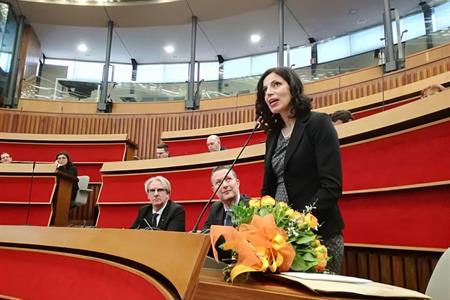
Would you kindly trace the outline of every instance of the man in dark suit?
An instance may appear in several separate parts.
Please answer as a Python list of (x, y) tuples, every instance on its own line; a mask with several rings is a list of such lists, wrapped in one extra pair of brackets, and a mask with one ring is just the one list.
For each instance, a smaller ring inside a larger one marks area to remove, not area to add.
[(134, 229), (155, 229), (171, 231), (185, 231), (185, 209), (180, 205), (170, 200), (171, 188), (170, 182), (165, 178), (161, 176), (157, 176), (149, 179), (144, 183), (145, 191), (151, 204), (145, 206), (140, 209), (138, 215), (131, 228)]
[[(241, 195), (239, 189), (240, 183), (234, 170), (232, 168), (217, 191), (217, 195), (220, 201), (218, 201), (212, 204), (206, 221), (201, 232), (208, 232), (212, 224), (213, 225), (219, 225), (232, 226), (231, 206), (241, 203), (247, 206), (249, 199), (246, 195)], [(229, 166), (218, 166), (212, 170), (211, 178), (212, 190), (215, 191), (226, 174), (231, 167)], [(231, 258), (232, 252), (230, 251), (225, 251), (219, 248), (218, 246), (225, 242), (222, 236), (217, 242), (215, 246), (218, 252), (219, 259), (225, 262), (229, 262)], [(213, 256), (212, 249), (210, 249), (208, 256)]]
[[(203, 227), (204, 231), (208, 230), (211, 225), (232, 225), (231, 220), (231, 206), (239, 203), (248, 204), (249, 198), (244, 195), (241, 195), (239, 189), (240, 183), (234, 170), (232, 168), (217, 192), (217, 195), (220, 201), (218, 201), (212, 204), (206, 221)], [(212, 188), (214, 192), (230, 168), (230, 166), (219, 166), (213, 169), (211, 176)]]

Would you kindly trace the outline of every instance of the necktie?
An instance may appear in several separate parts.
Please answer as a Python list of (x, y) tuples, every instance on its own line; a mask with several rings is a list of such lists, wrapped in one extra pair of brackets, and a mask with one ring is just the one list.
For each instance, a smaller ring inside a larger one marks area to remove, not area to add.
[(151, 226), (153, 227), (157, 227), (158, 223), (157, 225), (157, 218), (159, 214), (155, 213), (153, 213), (152, 216)]
[(232, 212), (230, 211), (225, 211), (225, 215), (224, 224), (226, 226), (232, 226)]

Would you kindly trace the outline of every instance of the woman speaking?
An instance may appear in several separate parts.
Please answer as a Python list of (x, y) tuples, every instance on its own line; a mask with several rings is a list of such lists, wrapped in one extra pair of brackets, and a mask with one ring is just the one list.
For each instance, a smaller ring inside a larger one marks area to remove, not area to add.
[(342, 231), (344, 224), (337, 202), (342, 192), (342, 177), (339, 141), (336, 132), (328, 115), (311, 111), (311, 100), (304, 95), (303, 84), (295, 71), (284, 66), (267, 70), (260, 79), (257, 85), (256, 113), (258, 118), (268, 132), (264, 165), (264, 177), (262, 195), (269, 195), (278, 200), (287, 202), (295, 209), (301, 211), (307, 206), (315, 206), (313, 214), (317, 217), (320, 225), (318, 231), (328, 249), (328, 253), (330, 257), (327, 268), (331, 271), (336, 273), (340, 272), (344, 249)]

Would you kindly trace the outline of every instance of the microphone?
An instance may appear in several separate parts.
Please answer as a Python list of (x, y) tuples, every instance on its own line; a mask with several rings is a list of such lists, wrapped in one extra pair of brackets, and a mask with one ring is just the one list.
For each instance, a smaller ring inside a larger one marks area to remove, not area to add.
[[(249, 135), (243, 146), (238, 154), (230, 166), (230, 167), (212, 194), (209, 198), (207, 202), (204, 206), (193, 228), (190, 232), (192, 233), (196, 233), (198, 229), (199, 224), (204, 214), (214, 198), (223, 183), (233, 168), (239, 158), (248, 144), (250, 140), (254, 134), (257, 129), (261, 126), (262, 116), (259, 116), (256, 121), (256, 123), (253, 129)], [(201, 233), (207, 233), (210, 231), (208, 230), (202, 230)]]
[(153, 230), (152, 226), (151, 226), (145, 217), (143, 219), (147, 226), (147, 228), (151, 228), (151, 230)]

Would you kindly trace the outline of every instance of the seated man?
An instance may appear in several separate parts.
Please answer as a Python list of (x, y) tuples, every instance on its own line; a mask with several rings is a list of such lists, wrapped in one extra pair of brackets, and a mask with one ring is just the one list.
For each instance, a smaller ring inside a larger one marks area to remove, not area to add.
[[(225, 225), (230, 226), (232, 225), (231, 214), (231, 206), (239, 203), (248, 204), (249, 199), (246, 195), (241, 195), (239, 189), (240, 183), (234, 170), (232, 168), (226, 178), (218, 190), (217, 195), (220, 201), (218, 201), (212, 204), (206, 221), (203, 227), (203, 232), (209, 229), (211, 225)], [(214, 192), (230, 168), (230, 166), (218, 166), (212, 170), (211, 179), (212, 189)]]
[[(219, 225), (232, 226), (231, 206), (239, 203), (248, 204), (249, 198), (244, 195), (241, 195), (239, 189), (240, 183), (234, 170), (232, 168), (229, 173), (218, 190), (217, 195), (220, 201), (218, 201), (212, 204), (206, 221), (201, 232), (207, 233), (212, 225)], [(230, 166), (218, 166), (212, 170), (211, 178), (212, 190), (215, 191), (230, 168)], [(232, 251), (225, 251), (219, 248), (219, 245), (225, 242), (222, 236), (217, 242), (215, 246), (218, 252), (219, 259), (227, 263), (231, 259)], [(212, 248), (207, 255), (213, 257)]]
[(445, 87), (439, 84), (435, 84), (431, 85), (421, 91), (421, 98), (425, 98), (433, 95), (443, 91), (445, 90)]
[(180, 205), (170, 200), (171, 188), (170, 182), (165, 178), (161, 176), (157, 176), (149, 179), (144, 183), (145, 192), (147, 193), (147, 197), (151, 204), (143, 206), (139, 211), (138, 215), (131, 228), (134, 229), (157, 229), (171, 231), (185, 231), (185, 209)]
[(0, 155), (0, 163), (5, 164), (10, 164), (8, 163), (12, 162), (12, 156), (8, 154), (10, 153), (4, 152), (3, 151)]
[(169, 157), (169, 154), (168, 145), (164, 143), (161, 143), (156, 146), (156, 157), (159, 158), (165, 158)]
[(210, 152), (214, 152), (218, 151), (225, 150), (225, 148), (221, 146), (221, 142), (219, 136), (215, 135), (210, 135), (207, 139), (207, 143), (208, 151)]
[(346, 110), (337, 110), (339, 111), (335, 111), (331, 116), (332, 121), (335, 126), (338, 125), (349, 122), (353, 120), (353, 117), (350, 111)]
[(12, 157), (9, 153), (5, 152), (2, 152), (0, 155), (0, 163), (11, 163), (12, 161)]

